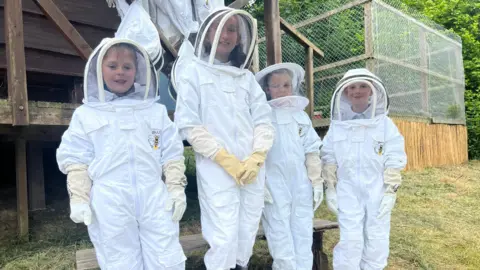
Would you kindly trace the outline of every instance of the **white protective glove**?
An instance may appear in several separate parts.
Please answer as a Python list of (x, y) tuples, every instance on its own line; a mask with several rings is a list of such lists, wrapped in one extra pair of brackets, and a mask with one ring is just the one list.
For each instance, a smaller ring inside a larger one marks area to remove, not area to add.
[(166, 184), (169, 196), (165, 206), (166, 211), (172, 211), (173, 208), (172, 220), (175, 222), (179, 222), (182, 218), (187, 206), (185, 191), (185, 187), (187, 183), (185, 173), (185, 168), (186, 170), (183, 157), (179, 160), (167, 162), (163, 167), (163, 171), (165, 176), (165, 184)]
[(305, 163), (308, 177), (312, 184), (313, 190), (314, 208), (315, 212), (323, 200), (324, 186), (324, 181), (321, 175), (322, 169), (322, 163), (318, 152), (306, 153), (306, 161)]
[(386, 189), (379, 208), (379, 213), (377, 217), (379, 219), (384, 217), (392, 211), (395, 205), (396, 199), (396, 192), (401, 183), (402, 179), (401, 176), (400, 169), (391, 168), (387, 168), (384, 172), (384, 184), (386, 185)]
[(323, 185), (319, 186), (315, 186), (313, 189), (313, 197), (315, 205), (314, 206), (314, 212), (317, 210), (323, 200), (324, 194), (324, 190)]
[(338, 206), (336, 190), (335, 188), (328, 188), (327, 186), (326, 193), (326, 203), (328, 208), (333, 214), (338, 215)]
[(66, 167), (67, 175), (67, 190), (69, 194), (70, 200), (70, 207), (71, 211), (70, 216), (71, 220), (77, 223), (83, 223), (86, 225), (90, 225), (92, 222), (92, 213), (91, 209), (89, 205), (90, 201), (90, 192), (92, 184), (91, 180), (88, 174), (88, 166), (83, 164), (73, 164)]
[(75, 222), (76, 223), (83, 223), (88, 226), (92, 223), (92, 213), (89, 205), (88, 204), (80, 203), (74, 204), (76, 203), (71, 203), (70, 206), (71, 211), (70, 216), (71, 220)]
[(266, 185), (265, 187), (264, 196), (264, 200), (266, 203), (273, 204), (273, 198), (268, 188), (267, 187)]
[(327, 164), (323, 166), (322, 174), (322, 178), (325, 179), (326, 187), (326, 200), (327, 206), (331, 212), (335, 214), (336, 215), (338, 215), (338, 206), (336, 189), (337, 177), (336, 172), (338, 167), (334, 164)]

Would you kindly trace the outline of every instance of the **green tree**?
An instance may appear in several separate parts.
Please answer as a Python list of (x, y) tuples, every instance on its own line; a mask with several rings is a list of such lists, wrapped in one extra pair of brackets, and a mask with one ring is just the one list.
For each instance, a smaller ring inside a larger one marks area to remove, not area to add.
[(469, 139), (469, 154), (470, 158), (480, 158), (480, 31), (479, 27), (480, 19), (480, 2), (477, 0), (473, 1), (469, 0), (427, 0), (423, 1), (411, 0), (402, 0), (402, 2), (413, 8), (417, 9), (437, 23), (441, 24), (446, 28), (453, 31), (461, 37), (463, 48), (463, 57), (466, 86), (465, 100), (467, 124)]

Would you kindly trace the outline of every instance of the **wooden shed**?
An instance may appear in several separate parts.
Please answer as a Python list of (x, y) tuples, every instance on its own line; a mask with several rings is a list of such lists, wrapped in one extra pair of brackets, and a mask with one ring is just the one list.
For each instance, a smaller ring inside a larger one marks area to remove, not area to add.
[(45, 208), (45, 200), (43, 162), (43, 144), (48, 141), (59, 141), (70, 120), (73, 111), (79, 104), (83, 95), (82, 84), (83, 72), (86, 60), (94, 47), (105, 37), (112, 37), (120, 22), (116, 9), (110, 9), (104, 1), (92, 0), (0, 0), (0, 29), (4, 31), (0, 39), (0, 142), (14, 144), (17, 211), (17, 231), (22, 238), (28, 234), (28, 211)]

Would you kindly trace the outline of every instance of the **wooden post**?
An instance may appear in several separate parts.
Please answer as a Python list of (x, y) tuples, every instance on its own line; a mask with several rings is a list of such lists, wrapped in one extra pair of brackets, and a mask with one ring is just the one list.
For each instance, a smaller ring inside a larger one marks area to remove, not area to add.
[(25, 58), (23, 30), (22, 1), (18, 0), (11, 0), (9, 1), (5, 1), (4, 13), (5, 23), (5, 36), (7, 65), (8, 85), (8, 94), (12, 109), (12, 123), (14, 126), (19, 125), (29, 125), (28, 97), (27, 92)]
[(266, 37), (267, 55), (267, 65), (270, 65), (282, 62), (281, 43), (280, 19), (279, 4), (279, 0), (265, 0), (264, 3), (265, 30)]
[[(420, 27), (419, 30), (419, 35), (420, 67), (421, 69), (426, 70), (428, 69), (428, 57), (427, 52), (428, 48), (427, 47), (426, 34), (424, 29)], [(422, 111), (425, 113), (429, 116), (430, 116), (429, 104), (429, 89), (428, 78), (428, 74), (424, 72), (420, 72), (421, 79), (422, 101)]]
[(29, 210), (40, 210), (46, 208), (45, 199), (44, 177), (43, 158), (43, 148), (41, 142), (37, 142), (29, 141), (27, 147), (27, 169), (28, 191), (28, 196)]
[(75, 49), (82, 59), (87, 60), (92, 50), (90, 46), (75, 28), (52, 0), (33, 0), (42, 11), (55, 25), (66, 39)]
[(373, 45), (374, 47), (373, 36), (373, 31), (372, 8), (372, 2), (368, 2), (364, 4), (364, 22), (365, 50), (365, 54), (367, 58), (366, 61), (366, 68), (372, 72), (375, 72), (374, 54), (374, 50)]
[(307, 107), (307, 113), (311, 119), (314, 117), (314, 110), (315, 106), (314, 101), (315, 103), (314, 96), (314, 81), (313, 60), (313, 51), (312, 47), (307, 47), (306, 49), (305, 70), (306, 77), (305, 81), (306, 85), (306, 90), (307, 97), (310, 101), (308, 106)]
[(324, 253), (323, 248), (323, 231), (314, 231), (313, 234), (313, 239), (312, 250), (314, 258), (313, 266), (312, 269), (315, 270), (328, 270), (328, 258), (326, 254)]
[[(28, 240), (28, 212), (27, 177), (26, 150), (26, 143), (25, 139), (17, 138), (15, 142), (16, 179), (17, 201), (17, 221), (18, 225), (17, 227), (19, 238), (23, 240)], [(10, 1), (13, 2), (18, 2), (16, 1)]]

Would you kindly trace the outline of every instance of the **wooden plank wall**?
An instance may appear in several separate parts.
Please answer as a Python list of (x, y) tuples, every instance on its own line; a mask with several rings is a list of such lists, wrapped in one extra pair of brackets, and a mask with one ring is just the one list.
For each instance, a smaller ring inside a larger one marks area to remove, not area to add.
[[(32, 0), (21, 0), (23, 7), (23, 18), (25, 51), (26, 65), (27, 71), (31, 71), (74, 76), (83, 76), (83, 71), (85, 63), (78, 55), (77, 51), (74, 48), (63, 36), (53, 23), (48, 19)], [(92, 48), (95, 48), (102, 38), (107, 37), (112, 37), (120, 22), (120, 19), (115, 8), (108, 8), (106, 1), (90, 0), (55, 0), (53, 1)], [(3, 35), (0, 34), (0, 68), (6, 68), (6, 63), (4, 58), (5, 50)], [(0, 0), (0, 31), (4, 30), (4, 8), (5, 0)]]
[(460, 164), (468, 161), (468, 151), (467, 128), (465, 125), (430, 124), (431, 123), (413, 122), (393, 118), (394, 121), (405, 139), (405, 146), (408, 158), (407, 170), (417, 170), (429, 167)]

